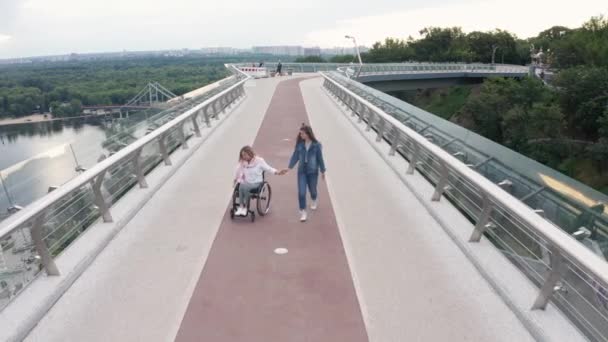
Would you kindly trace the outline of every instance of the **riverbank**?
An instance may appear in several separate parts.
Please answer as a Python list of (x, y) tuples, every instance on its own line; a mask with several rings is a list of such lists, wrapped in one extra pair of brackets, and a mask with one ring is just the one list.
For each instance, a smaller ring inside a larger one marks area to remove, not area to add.
[(38, 114), (25, 117), (13, 119), (0, 119), (0, 127), (4, 126), (37, 123), (57, 121), (64, 121), (68, 120), (88, 118), (102, 117), (105, 115), (85, 115), (68, 117), (64, 117), (54, 118), (51, 114), (47, 114), (47, 118), (44, 118), (44, 115)]
[(54, 120), (52, 115), (50, 114), (34, 114), (27, 116), (18, 118), (4, 119), (0, 119), (0, 126), (20, 124), (24, 124), (37, 122), (41, 122), (50, 121)]

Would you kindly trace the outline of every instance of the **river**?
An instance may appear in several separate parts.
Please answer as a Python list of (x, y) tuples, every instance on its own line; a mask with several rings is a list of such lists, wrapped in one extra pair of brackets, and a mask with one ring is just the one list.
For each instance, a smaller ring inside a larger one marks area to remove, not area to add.
[(4, 218), (9, 207), (14, 205), (25, 206), (48, 192), (49, 187), (61, 185), (78, 174), (75, 166), (80, 165), (86, 168), (94, 165), (102, 153), (107, 153), (101, 145), (111, 133), (108, 126), (103, 120), (97, 119), (86, 120), (78, 119), (73, 120), (45, 122), (0, 126), (0, 176), (3, 183), (0, 187), (0, 219)]

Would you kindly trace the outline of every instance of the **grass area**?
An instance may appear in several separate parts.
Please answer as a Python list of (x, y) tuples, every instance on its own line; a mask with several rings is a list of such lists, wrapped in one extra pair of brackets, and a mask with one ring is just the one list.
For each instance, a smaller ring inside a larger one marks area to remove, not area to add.
[(443, 118), (448, 119), (459, 110), (463, 107), (471, 93), (471, 86), (456, 86), (440, 91), (431, 92), (428, 96), (419, 96), (422, 108)]

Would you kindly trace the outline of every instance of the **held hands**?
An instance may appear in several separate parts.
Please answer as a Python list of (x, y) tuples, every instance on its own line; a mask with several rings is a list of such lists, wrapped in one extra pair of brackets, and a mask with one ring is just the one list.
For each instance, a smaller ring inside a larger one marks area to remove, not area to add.
[[(288, 169), (283, 169), (281, 170), (276, 172), (276, 176), (277, 175), (281, 176), (287, 174), (290, 170)], [(321, 173), (321, 177), (324, 182), (326, 178), (325, 177), (325, 173)]]

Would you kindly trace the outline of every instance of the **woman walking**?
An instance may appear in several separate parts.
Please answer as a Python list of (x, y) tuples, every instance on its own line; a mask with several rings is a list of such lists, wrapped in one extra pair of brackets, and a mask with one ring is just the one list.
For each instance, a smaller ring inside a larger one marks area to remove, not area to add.
[[(307, 220), (306, 200), (307, 188), (310, 194), (312, 200), (311, 209), (315, 210), (318, 204), (317, 199), (318, 197), (317, 188), (319, 172), (324, 180), (326, 170), (322, 152), (322, 147), (316, 138), (310, 126), (303, 124), (298, 134), (296, 145), (288, 167), (290, 171), (298, 164), (297, 178), (299, 206), (301, 216), (299, 221), (303, 222)], [(288, 170), (283, 170), (282, 173), (288, 172)]]

